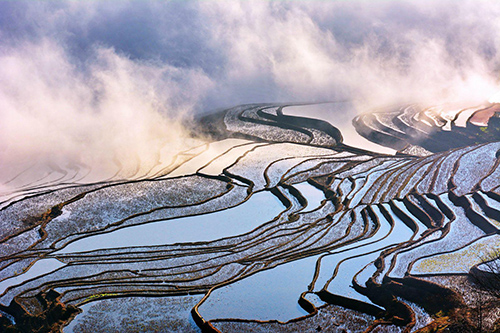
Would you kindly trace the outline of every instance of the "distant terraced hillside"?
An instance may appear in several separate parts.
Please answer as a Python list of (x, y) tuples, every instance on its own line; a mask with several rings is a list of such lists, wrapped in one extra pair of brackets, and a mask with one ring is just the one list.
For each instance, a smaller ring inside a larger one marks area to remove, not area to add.
[[(474, 145), (481, 143), (498, 141), (500, 134), (500, 104), (487, 104), (466, 108), (455, 105), (445, 105), (427, 108), (416, 105), (412, 105), (363, 114), (354, 118), (353, 123), (358, 133), (370, 140), (395, 149), (415, 153), (419, 151), (437, 152), (446, 151), (452, 148)], [(415, 146), (421, 148), (415, 150)]]
[(445, 330), (470, 332), (477, 329), (493, 331), (500, 325), (499, 300), (475, 284), (469, 272), (486, 275), (493, 273), (481, 261), (500, 246), (500, 138), (497, 105), (487, 105), (471, 109), (420, 108), (415, 105), (356, 116), (353, 123), (359, 134), (378, 144), (396, 149), (398, 154), (388, 155), (345, 144), (336, 124), (286, 113), (290, 105), (256, 104), (239, 106), (203, 117), (195, 128), (206, 142), (177, 156), (174, 161), (135, 178), (87, 183), (55, 180), (46, 184), (24, 184), (18, 192), (5, 195), (1, 210), (0, 323), (5, 330), (26, 332), (42, 326), (42, 331), (87, 332), (95, 331), (252, 332), (404, 332)]

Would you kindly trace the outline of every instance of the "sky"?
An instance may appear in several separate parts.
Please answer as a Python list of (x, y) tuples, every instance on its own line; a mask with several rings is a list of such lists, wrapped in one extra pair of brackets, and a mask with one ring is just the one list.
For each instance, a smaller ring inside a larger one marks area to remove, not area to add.
[(58, 166), (64, 168), (82, 164), (103, 170), (116, 163), (154, 163), (160, 148), (168, 145), (173, 153), (184, 147), (187, 134), (180, 120), (213, 110), (245, 103), (286, 102), (318, 102), (348, 99), (354, 101), (352, 115), (385, 105), (413, 102), (428, 104), (462, 101), (469, 103), (482, 102), (499, 90), (500, 1), (465, 1), (185, 1), (0, 1), (0, 175), (25, 168), (32, 164)]

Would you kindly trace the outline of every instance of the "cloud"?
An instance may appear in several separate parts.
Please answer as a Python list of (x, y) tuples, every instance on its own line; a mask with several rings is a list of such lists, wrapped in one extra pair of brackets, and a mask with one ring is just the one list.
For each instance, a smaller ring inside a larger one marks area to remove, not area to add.
[(459, 2), (389, 2), (357, 2), (232, 2), (202, 3), (201, 9), (214, 33), (212, 41), (226, 56), (225, 77), (220, 81), (225, 87), (252, 86), (252, 82), (263, 83), (272, 96), (281, 100), (332, 100), (340, 98), (355, 98), (367, 105), (411, 101), (439, 102), (445, 100), (468, 99), (483, 99), (496, 89), (495, 67), (499, 27), (494, 18), (498, 13), (499, 6), (492, 2)]
[(43, 2), (21, 1), (0, 3), (0, 144), (0, 174), (9, 175), (32, 164), (53, 164), (65, 167), (72, 164), (88, 165), (104, 174), (116, 168), (117, 161), (128, 169), (136, 168), (139, 159), (146, 168), (158, 161), (158, 150), (167, 145), (174, 152), (182, 148), (186, 135), (179, 118), (214, 109), (243, 103), (266, 102), (315, 101), (354, 99), (358, 108), (352, 114), (381, 105), (408, 102), (438, 103), (457, 100), (475, 102), (487, 100), (498, 88), (498, 60), (500, 3), (493, 1), (447, 1), (329, 1), (127, 1)]
[(4, 49), (0, 57), (0, 76), (1, 80), (0, 101), (0, 173), (7, 182), (17, 171), (32, 166), (33, 180), (40, 178), (48, 166), (65, 169), (80, 168), (92, 168), (94, 174), (105, 176), (122, 169), (119, 178), (137, 174), (138, 168), (145, 172), (159, 162), (161, 148), (168, 147), (172, 155), (182, 149), (186, 135), (180, 123), (180, 116), (192, 109), (204, 89), (211, 88), (212, 81), (203, 73), (193, 69), (182, 70), (165, 64), (156, 64), (133, 61), (109, 48), (97, 47), (83, 69), (76, 66), (63, 48), (51, 40), (42, 40), (36, 43), (26, 43), (11, 49)]

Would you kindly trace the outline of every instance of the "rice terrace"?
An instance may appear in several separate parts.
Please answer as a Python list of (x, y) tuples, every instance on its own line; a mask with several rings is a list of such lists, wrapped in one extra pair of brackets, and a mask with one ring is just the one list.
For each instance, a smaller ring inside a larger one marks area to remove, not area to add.
[[(469, 30), (430, 29), (417, 20), (445, 18), (443, 25), (454, 23), (449, 7), (405, 1), (389, 1), (375, 5), (364, 2), (298, 2), (284, 1), (214, 2), (23, 2), (3, 2), (4, 12), (24, 18), (15, 23), (1, 17), (0, 30), (9, 42), (0, 47), (0, 99), (0, 165), (0, 332), (500, 332), (500, 100), (498, 91), (498, 38), (471, 49), (467, 64), (460, 62), (451, 48), (467, 40)], [(435, 2), (458, 7), (457, 17), (470, 10), (469, 22), (487, 33), (498, 32), (500, 25), (481, 24), (484, 12), (500, 13), (494, 2)], [(427, 88), (432, 62), (422, 75), (420, 63), (431, 60), (441, 69)], [(30, 17), (44, 14), (51, 18), (42, 27), (32, 28)], [(407, 51), (421, 49), (424, 38), (427, 50), (440, 50), (411, 58)], [(346, 18), (360, 30), (330, 23)], [(414, 39), (410, 42), (394, 32), (401, 30)], [(206, 28), (181, 30), (182, 24)], [(186, 21), (166, 24), (178, 16)], [(137, 20), (127, 29), (130, 14)], [(443, 35), (443, 48), (434, 45)], [(242, 48), (249, 58), (238, 59)], [(403, 17), (416, 17), (410, 25)], [(85, 23), (74, 23), (75, 14)], [(103, 26), (111, 32), (92, 29)]]

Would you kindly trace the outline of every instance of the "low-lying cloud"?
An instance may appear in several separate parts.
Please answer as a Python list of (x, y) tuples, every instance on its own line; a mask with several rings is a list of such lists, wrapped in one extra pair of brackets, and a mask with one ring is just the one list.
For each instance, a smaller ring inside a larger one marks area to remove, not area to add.
[(383, 105), (407, 102), (438, 103), (452, 101), (483, 102), (498, 90), (498, 60), (500, 3), (493, 1), (450, 1), (386, 1), (382, 2), (348, 1), (203, 1), (41, 2), (21, 1), (0, 3), (0, 172), (3, 184), (19, 171), (35, 165), (30, 172), (36, 173), (39, 165), (66, 168), (76, 164), (89, 166), (105, 174), (120, 164), (124, 169), (147, 168), (158, 162), (160, 149), (167, 146), (173, 153), (183, 148), (186, 135), (179, 119), (212, 109), (244, 103), (354, 100), (357, 107), (354, 113)]
[(184, 132), (180, 123), (180, 117), (191, 110), (198, 100), (200, 93), (212, 85), (210, 79), (203, 73), (193, 69), (183, 70), (164, 64), (150, 64), (132, 60), (116, 53), (112, 48), (96, 47), (84, 68), (80, 68), (72, 62), (62, 47), (51, 40), (43, 40), (35, 44), (27, 43), (5, 51), (0, 57), (0, 75), (2, 79), (0, 94), (0, 151), (1, 159), (0, 172), (5, 182), (13, 178), (18, 172), (30, 167), (29, 173), (34, 173), (34, 181), (45, 175), (48, 168), (75, 169), (93, 169), (95, 181), (111, 172), (121, 171), (119, 178), (135, 175), (155, 166), (159, 161), (160, 150), (166, 146), (174, 153), (183, 148)]

